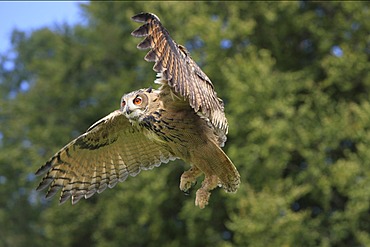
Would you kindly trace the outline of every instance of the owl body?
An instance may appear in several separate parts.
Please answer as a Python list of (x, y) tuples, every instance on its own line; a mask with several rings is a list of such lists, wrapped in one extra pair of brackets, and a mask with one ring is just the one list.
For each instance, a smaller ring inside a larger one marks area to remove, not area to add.
[[(173, 156), (178, 157), (186, 161), (189, 160), (189, 149), (195, 146), (195, 143), (201, 143), (212, 135), (212, 130), (205, 120), (201, 118), (192, 110), (190, 106), (185, 103), (178, 100), (161, 96), (159, 90), (140, 89), (142, 90), (135, 91), (123, 96), (122, 101), (129, 102), (133, 101), (138, 96), (147, 97), (141, 106), (130, 109), (130, 105), (125, 105), (121, 110), (129, 120), (132, 125), (140, 128), (145, 136), (150, 140), (162, 146), (170, 152)], [(188, 142), (193, 139), (195, 142)]]
[[(228, 191), (234, 191), (235, 182), (226, 176), (230, 171), (223, 168), (233, 168), (232, 163), (219, 147), (223, 145), (224, 136), (220, 137), (208, 118), (197, 113), (183, 100), (179, 96), (173, 97), (162, 96), (160, 90), (142, 89), (128, 94), (122, 97), (123, 106), (121, 110), (134, 126), (140, 126), (143, 130), (144, 135), (149, 139), (161, 146), (168, 151), (175, 157), (179, 158), (190, 164), (201, 173), (208, 174), (217, 174), (217, 185), (223, 186)], [(136, 97), (145, 98), (139, 105), (134, 106), (132, 110), (127, 102), (135, 102)], [(205, 153), (213, 159), (206, 159), (203, 157)], [(234, 176), (236, 170), (230, 169)], [(190, 188), (181, 188), (181, 189), (186, 191)], [(195, 176), (191, 182), (195, 182)]]
[(60, 203), (64, 202), (71, 198), (73, 204), (78, 202), (81, 198), (90, 198), (95, 192), (100, 193), (106, 189), (114, 187), (117, 182), (123, 182), (130, 176), (135, 176), (142, 170), (151, 169), (171, 160), (181, 159), (190, 165), (190, 169), (182, 174), (180, 180), (180, 190), (187, 192), (195, 183), (200, 175), (204, 175), (204, 179), (196, 194), (195, 204), (201, 208), (207, 206), (210, 195), (210, 191), (219, 186), (227, 192), (236, 192), (240, 182), (240, 176), (235, 166), (221, 148), (225, 144), (228, 127), (222, 100), (218, 98), (211, 81), (192, 59), (184, 47), (176, 44), (170, 37), (168, 32), (161, 24), (158, 17), (149, 13), (142, 13), (133, 17), (134, 21), (146, 23), (132, 33), (133, 36), (146, 38), (138, 45), (138, 49), (151, 49), (144, 59), (155, 62), (153, 70), (157, 72), (157, 78), (154, 82), (161, 85), (156, 91), (150, 88), (137, 90), (124, 95), (121, 100), (121, 107), (95, 123), (84, 133), (61, 149), (36, 171), (36, 175), (46, 173), (37, 189), (49, 188), (46, 197), (52, 197), (61, 189)]

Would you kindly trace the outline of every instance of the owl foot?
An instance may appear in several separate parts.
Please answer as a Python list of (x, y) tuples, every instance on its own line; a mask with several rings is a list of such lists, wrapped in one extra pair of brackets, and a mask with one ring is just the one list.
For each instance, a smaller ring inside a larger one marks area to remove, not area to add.
[(195, 186), (197, 183), (197, 181), (196, 181), (194, 182), (193, 182), (188, 190), (182, 192), (187, 196), (190, 195), (191, 188)]
[(190, 190), (190, 188), (196, 184), (196, 179), (202, 172), (196, 167), (191, 167), (190, 169), (182, 174), (180, 180), (180, 190), (186, 193)]
[(211, 194), (211, 193), (204, 189), (205, 188), (201, 188), (197, 190), (196, 194), (195, 205), (202, 209), (207, 205), (208, 205), (209, 198)]
[(217, 187), (219, 183), (219, 180), (217, 176), (215, 175), (207, 176), (206, 174), (204, 181), (202, 182), (202, 186), (201, 188), (197, 190), (196, 194), (195, 205), (202, 209), (207, 205), (211, 194), (210, 191)]

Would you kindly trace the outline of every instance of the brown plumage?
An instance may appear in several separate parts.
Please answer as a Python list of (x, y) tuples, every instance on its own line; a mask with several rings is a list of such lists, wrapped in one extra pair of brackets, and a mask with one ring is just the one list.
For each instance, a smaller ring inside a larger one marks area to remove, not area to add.
[(222, 100), (217, 97), (213, 84), (204, 72), (198, 67), (184, 47), (176, 44), (169, 35), (168, 31), (163, 27), (158, 17), (149, 13), (142, 13), (133, 17), (132, 20), (145, 23), (133, 32), (133, 36), (146, 38), (137, 46), (141, 49), (150, 49), (144, 59), (155, 62), (153, 69), (158, 73), (155, 82), (162, 85), (158, 90), (142, 89), (127, 94), (122, 97), (120, 108), (94, 124), (83, 134), (68, 144), (54, 155), (49, 161), (36, 172), (37, 176), (47, 172), (37, 189), (40, 190), (49, 187), (46, 197), (51, 197), (61, 189), (61, 204), (72, 196), (72, 203), (76, 203), (83, 197), (88, 198), (96, 192), (100, 193), (107, 187), (111, 188), (119, 181), (123, 181), (129, 176), (135, 176), (143, 169), (151, 169), (163, 163), (179, 158), (190, 164), (192, 168), (181, 175), (180, 190), (187, 192), (202, 173), (206, 176), (196, 194), (195, 204), (201, 208), (207, 205), (211, 190), (218, 186), (222, 186), (227, 192), (235, 192), (240, 184), (240, 176), (234, 165), (220, 147), (224, 145), (228, 128)]

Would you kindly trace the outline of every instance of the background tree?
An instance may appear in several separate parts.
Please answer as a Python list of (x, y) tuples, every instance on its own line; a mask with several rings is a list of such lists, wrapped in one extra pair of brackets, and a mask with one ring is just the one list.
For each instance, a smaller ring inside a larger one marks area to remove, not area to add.
[[(370, 155), (368, 151), (370, 142), (369, 55), (370, 12), (367, 3), (309, 2), (184, 2), (161, 3), (151, 2), (92, 2), (81, 6), (88, 24), (72, 26), (61, 25), (51, 29), (40, 29), (29, 34), (15, 30), (11, 38), (16, 54), (15, 59), (2, 53), (0, 64), (0, 246), (7, 246), (140, 246), (370, 246)], [(68, 203), (58, 207), (58, 200), (46, 201), (34, 189), (40, 180), (33, 175), (35, 170), (62, 146), (81, 133), (96, 120), (119, 107), (119, 99), (124, 93), (153, 85), (154, 73), (151, 64), (143, 60), (145, 53), (135, 48), (139, 41), (129, 34), (139, 25), (129, 20), (132, 15), (143, 11), (153, 12), (158, 15), (175, 40), (188, 48), (194, 58), (212, 80), (220, 97), (224, 99), (230, 125), (229, 138), (225, 149), (242, 174), (242, 185), (236, 194), (225, 194), (221, 189), (214, 192), (209, 205), (203, 211), (194, 207), (194, 192), (188, 198), (178, 190), (178, 182), (185, 165), (182, 161), (172, 162), (150, 172), (143, 172), (136, 178), (130, 178), (113, 189), (72, 206)]]

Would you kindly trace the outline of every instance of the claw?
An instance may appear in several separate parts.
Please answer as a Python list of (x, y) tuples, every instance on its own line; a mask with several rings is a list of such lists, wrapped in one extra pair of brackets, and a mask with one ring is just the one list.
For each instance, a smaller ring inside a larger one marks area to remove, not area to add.
[(183, 192), (186, 196), (190, 195), (190, 192), (193, 186), (194, 187), (197, 183), (196, 179), (193, 183), (192, 181), (192, 183), (188, 189), (186, 190), (182, 190)]
[(196, 178), (202, 173), (198, 168), (194, 167), (192, 167), (187, 171), (182, 174), (180, 180), (180, 190), (186, 193), (195, 185), (196, 185), (197, 181)]

